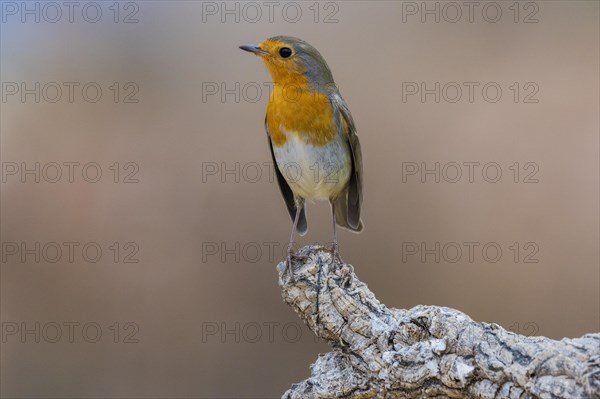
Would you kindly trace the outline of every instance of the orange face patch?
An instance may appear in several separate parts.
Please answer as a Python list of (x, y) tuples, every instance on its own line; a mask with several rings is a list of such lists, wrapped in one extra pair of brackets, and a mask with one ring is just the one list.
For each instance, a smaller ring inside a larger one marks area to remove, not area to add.
[(295, 83), (301, 85), (307, 84), (307, 81), (304, 75), (303, 67), (293, 55), (288, 58), (282, 58), (279, 54), (280, 49), (284, 47), (292, 48), (291, 45), (281, 41), (276, 41), (267, 39), (259, 44), (259, 47), (270, 54), (266, 55), (262, 55), (261, 57), (269, 71), (275, 83), (285, 84), (288, 83)]

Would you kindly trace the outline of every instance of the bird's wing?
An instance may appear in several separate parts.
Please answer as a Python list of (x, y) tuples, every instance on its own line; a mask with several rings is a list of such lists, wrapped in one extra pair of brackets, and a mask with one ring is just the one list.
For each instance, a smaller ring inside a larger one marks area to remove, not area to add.
[[(291, 218), (294, 222), (297, 206), (293, 192), (277, 166), (277, 164), (273, 149), (271, 137), (268, 127), (267, 119), (265, 116), (265, 129), (267, 133), (269, 148), (272, 157), (274, 169), (277, 177), (278, 185)], [(296, 230), (301, 236), (305, 235), (308, 229), (307, 224), (305, 206), (302, 206)]]
[(352, 163), (353, 167), (349, 182), (347, 198), (348, 218), (348, 223), (351, 227), (358, 228), (360, 225), (360, 214), (363, 197), (362, 192), (362, 187), (363, 173), (361, 148), (352, 116), (346, 103), (338, 93), (332, 93), (330, 98), (334, 111), (337, 126), (339, 131), (346, 135), (352, 155)]

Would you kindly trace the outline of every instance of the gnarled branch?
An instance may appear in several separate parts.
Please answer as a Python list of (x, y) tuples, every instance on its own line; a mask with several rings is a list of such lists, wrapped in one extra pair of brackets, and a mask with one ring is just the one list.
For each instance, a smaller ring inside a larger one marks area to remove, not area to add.
[(319, 356), (311, 368), (311, 376), (288, 390), (282, 397), (288, 399), (365, 398), (412, 398), (435, 397), (465, 398), (600, 398), (600, 334), (587, 334), (580, 338), (556, 341), (543, 337), (527, 337), (507, 331), (495, 324), (476, 322), (458, 310), (434, 306), (418, 306), (408, 310), (391, 309), (380, 303), (366, 285), (357, 278), (351, 265), (339, 263), (332, 258), (331, 253), (319, 246), (305, 246), (297, 254), (309, 258), (293, 261), (294, 277), (286, 272), (284, 261), (278, 265), (279, 279), (283, 297), (313, 332), (333, 346), (333, 351)]

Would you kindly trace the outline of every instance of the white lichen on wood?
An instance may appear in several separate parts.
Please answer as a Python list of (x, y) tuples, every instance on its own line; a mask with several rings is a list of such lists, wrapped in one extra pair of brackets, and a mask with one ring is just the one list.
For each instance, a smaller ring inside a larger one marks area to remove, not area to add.
[(527, 337), (507, 331), (496, 324), (476, 322), (457, 310), (435, 306), (418, 306), (408, 310), (391, 309), (380, 303), (366, 285), (358, 280), (351, 265), (335, 262), (329, 252), (318, 246), (306, 246), (297, 254), (308, 258), (293, 261), (294, 278), (285, 271), (285, 262), (279, 263), (279, 282), (284, 300), (293, 308), (313, 332), (333, 346), (333, 351), (319, 356), (311, 368), (311, 377), (295, 385), (282, 396), (287, 399), (368, 398), (564, 398), (600, 398), (600, 334), (588, 334), (580, 338), (556, 341), (543, 337)]

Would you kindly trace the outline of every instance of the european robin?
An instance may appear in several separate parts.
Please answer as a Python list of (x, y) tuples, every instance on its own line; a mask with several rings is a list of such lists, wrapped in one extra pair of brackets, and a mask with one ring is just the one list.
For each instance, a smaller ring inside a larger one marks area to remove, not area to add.
[(241, 45), (241, 49), (259, 56), (266, 66), (274, 82), (273, 90), (267, 108), (265, 123), (269, 145), (274, 163), (279, 187), (293, 222), (288, 248), (287, 263), (290, 268), (295, 230), (302, 236), (308, 231), (306, 216), (306, 200), (329, 200), (332, 209), (333, 229), (333, 245), (331, 251), (334, 257), (341, 261), (337, 239), (336, 224), (354, 232), (362, 232), (363, 226), (360, 215), (362, 200), (362, 163), (361, 148), (352, 116), (346, 103), (341, 96), (326, 61), (314, 47), (300, 39), (287, 36), (274, 36), (256, 45)]

